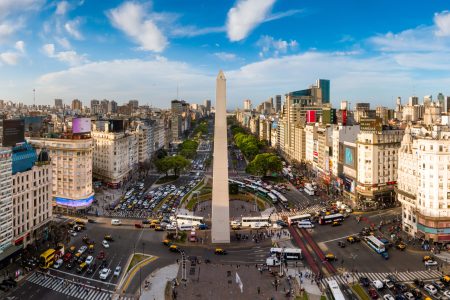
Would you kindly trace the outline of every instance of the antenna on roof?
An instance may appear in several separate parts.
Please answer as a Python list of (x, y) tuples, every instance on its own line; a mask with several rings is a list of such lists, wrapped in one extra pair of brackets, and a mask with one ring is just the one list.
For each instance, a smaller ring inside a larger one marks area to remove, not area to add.
[(179, 100), (179, 97), (178, 99), (179, 95), (179, 85), (177, 82), (177, 92), (176, 99)]

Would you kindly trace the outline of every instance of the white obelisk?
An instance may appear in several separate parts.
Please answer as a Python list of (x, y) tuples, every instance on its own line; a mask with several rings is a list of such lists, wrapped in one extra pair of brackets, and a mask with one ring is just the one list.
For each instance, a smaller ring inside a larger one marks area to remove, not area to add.
[(226, 80), (223, 72), (220, 71), (216, 80), (216, 93), (215, 116), (214, 141), (213, 164), (213, 177), (212, 200), (212, 230), (211, 235), (213, 243), (230, 243), (229, 203), (228, 172), (227, 130), (226, 109)]

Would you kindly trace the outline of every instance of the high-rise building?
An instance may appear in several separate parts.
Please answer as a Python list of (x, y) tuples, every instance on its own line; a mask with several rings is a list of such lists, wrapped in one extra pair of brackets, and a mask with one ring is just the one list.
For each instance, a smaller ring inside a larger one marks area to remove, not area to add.
[(101, 108), (101, 112), (104, 114), (107, 114), (108, 112), (109, 104), (109, 100), (103, 99), (105, 100), (102, 100), (100, 104)]
[(13, 242), (16, 246), (21, 245), (24, 247), (42, 236), (43, 226), (52, 219), (52, 179), (51, 181), (52, 171), (49, 156), (45, 149), (40, 152), (39, 156), (36, 156), (36, 151), (30, 145), (26, 143), (13, 148), (12, 161), (13, 170), (12, 181), (13, 194), (12, 198), (13, 206)]
[(2, 254), (6, 249), (10, 247), (13, 237), (13, 220), (12, 183), (12, 158), (11, 149), (2, 147), (0, 147), (0, 205), (1, 209), (0, 220), (0, 254)]
[(205, 105), (207, 115), (209, 115), (211, 112), (211, 100), (207, 99), (204, 102), (204, 107)]
[(76, 110), (81, 111), (82, 109), (82, 102), (80, 100), (76, 99), (75, 98), (72, 102), (72, 110)]
[(447, 96), (446, 99), (446, 112), (449, 113), (450, 113), (450, 96)]
[(132, 111), (137, 110), (139, 106), (139, 101), (137, 100), (129, 100), (129, 104), (131, 107)]
[(313, 85), (312, 89), (317, 88), (319, 91), (320, 89), (320, 96), (318, 97), (320, 100), (321, 104), (330, 103), (330, 80), (322, 79), (318, 79), (316, 82), (316, 86), (314, 87)]
[[(395, 202), (395, 195), (394, 191), (397, 181), (398, 157), (398, 152), (404, 131), (383, 125), (381, 118), (364, 118), (360, 120), (360, 132), (357, 139), (357, 189), (356, 187), (358, 205), (365, 208), (371, 207), (380, 208), (392, 206)], [(355, 151), (350, 149), (345, 151), (345, 161), (355, 161), (354, 157)]]
[(244, 110), (251, 110), (252, 108), (252, 104), (250, 99), (246, 99), (245, 101), (244, 99)]
[(93, 138), (79, 139), (39, 138), (29, 138), (29, 142), (39, 150), (47, 149), (49, 155), (51, 160), (52, 170), (52, 193), (53, 201), (56, 210), (76, 210), (88, 208), (92, 203), (94, 199), (94, 193), (92, 185), (93, 145)]
[(280, 112), (282, 103), (281, 102), (281, 95), (276, 95), (275, 98), (275, 111), (276, 113)]
[(409, 96), (409, 100), (408, 104), (409, 106), (413, 106), (418, 105), (419, 98), (416, 96), (411, 96), (410, 98)]
[(441, 93), (440, 92), (437, 96), (437, 98), (438, 104), (441, 109), (442, 112), (446, 111), (445, 110), (445, 96)]
[(63, 100), (61, 99), (54, 99), (54, 105), (56, 109), (62, 109), (63, 107)]
[(448, 208), (450, 204), (449, 196), (450, 192), (450, 153), (450, 131), (441, 131), (441, 127), (435, 126), (432, 132), (421, 127), (414, 136), (410, 127), (406, 128), (399, 153), (397, 194), (402, 206), (402, 225), (404, 231), (411, 236), (433, 241), (444, 244), (450, 241), (450, 234), (448, 230), (448, 222), (450, 215)]
[(92, 101), (91, 99), (90, 106), (91, 114), (99, 114), (101, 109), (100, 108), (100, 101), (98, 100), (93, 99)]
[(432, 95), (426, 95), (425, 97), (424, 95), (423, 102), (424, 106), (426, 107), (430, 105), (431, 105), (432, 101), (433, 103)]
[(110, 102), (109, 100), (107, 112), (110, 114), (114, 114), (117, 113), (118, 107), (117, 102), (113, 100), (111, 100)]

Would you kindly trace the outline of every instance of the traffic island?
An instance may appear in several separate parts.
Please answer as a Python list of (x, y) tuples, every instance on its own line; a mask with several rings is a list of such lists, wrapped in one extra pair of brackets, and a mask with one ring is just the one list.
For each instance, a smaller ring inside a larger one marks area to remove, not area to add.
[(118, 293), (125, 294), (131, 281), (132, 281), (137, 272), (143, 267), (149, 263), (157, 259), (158, 257), (141, 253), (135, 253), (129, 256), (126, 266), (126, 272), (124, 276), (120, 280), (116, 290)]

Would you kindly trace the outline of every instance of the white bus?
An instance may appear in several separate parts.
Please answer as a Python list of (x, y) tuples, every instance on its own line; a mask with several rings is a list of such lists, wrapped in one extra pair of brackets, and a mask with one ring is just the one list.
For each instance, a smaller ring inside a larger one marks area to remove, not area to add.
[(366, 241), (369, 246), (378, 253), (381, 253), (386, 251), (385, 246), (386, 245), (374, 236), (370, 235), (366, 237)]
[(326, 224), (330, 224), (336, 221), (339, 222), (343, 222), (344, 218), (344, 217), (342, 214), (338, 213), (337, 214), (333, 214), (324, 216), (321, 216), (319, 219), (319, 224), (323, 225)]
[(242, 220), (242, 227), (258, 228), (267, 227), (270, 225), (269, 218), (270, 217), (243, 217)]
[(283, 195), (279, 192), (275, 190), (271, 190), (271, 194), (272, 192), (283, 204), (287, 204), (288, 202), (288, 201), (284, 195)]
[(316, 193), (315, 192), (311, 187), (305, 186), (304, 190), (306, 194), (307, 194), (311, 196), (312, 196)]
[(277, 203), (278, 199), (275, 195), (270, 192), (266, 195), (271, 199), (272, 203)]
[(264, 196), (268, 196), (266, 195), (270, 192), (269, 191), (261, 187), (258, 187), (257, 190), (257, 192)]
[(194, 226), (198, 226), (203, 223), (203, 217), (194, 216), (188, 215), (177, 215), (176, 218), (177, 223), (179, 226), (184, 224)]
[(338, 282), (337, 284), (336, 280), (326, 280), (328, 284), (328, 286), (332, 294), (334, 300), (344, 300), (346, 299), (343, 294), (339, 287)]
[(302, 215), (289, 216), (288, 219), (288, 224), (291, 225), (296, 222), (308, 220), (309, 221), (311, 221), (311, 215), (309, 214), (304, 214)]
[(283, 254), (283, 257), (287, 260), (299, 260), (302, 258), (301, 249), (295, 248), (271, 248), (270, 250), (270, 254), (273, 255), (279, 255)]
[(298, 228), (304, 228), (308, 229), (310, 228), (314, 228), (314, 224), (310, 221), (306, 220), (302, 221), (299, 221), (296, 223)]

